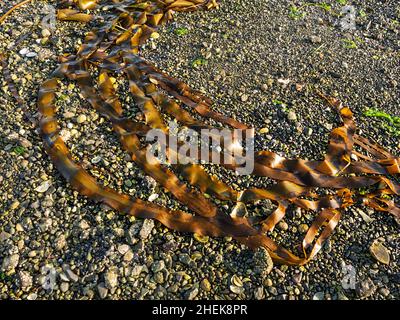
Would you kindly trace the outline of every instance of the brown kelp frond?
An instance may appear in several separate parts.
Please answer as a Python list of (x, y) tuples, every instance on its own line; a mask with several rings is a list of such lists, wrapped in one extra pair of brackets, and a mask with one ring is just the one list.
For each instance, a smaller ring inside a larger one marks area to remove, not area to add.
[[(180, 81), (163, 73), (139, 55), (140, 46), (155, 32), (160, 25), (171, 20), (174, 11), (190, 11), (217, 7), (216, 0), (165, 0), (142, 1), (138, 0), (106, 1), (74, 0), (79, 9), (69, 7), (59, 10), (58, 17), (64, 20), (90, 21), (92, 16), (79, 10), (99, 8), (108, 13), (102, 24), (88, 33), (76, 55), (65, 57), (49, 79), (41, 85), (38, 96), (41, 133), (46, 151), (64, 178), (80, 193), (96, 201), (100, 201), (121, 213), (138, 217), (156, 219), (169, 228), (184, 232), (192, 232), (205, 236), (230, 236), (251, 248), (265, 247), (276, 262), (297, 265), (304, 264), (315, 256), (336, 227), (344, 210), (358, 202), (377, 210), (391, 213), (396, 219), (400, 219), (400, 209), (389, 196), (400, 195), (400, 185), (389, 177), (400, 173), (400, 160), (381, 147), (356, 133), (356, 126), (351, 110), (337, 99), (318, 93), (320, 97), (336, 109), (342, 120), (342, 125), (332, 130), (326, 155), (322, 161), (312, 161), (300, 159), (288, 159), (266, 150), (255, 153), (253, 175), (266, 176), (278, 182), (267, 189), (254, 189), (236, 190), (216, 177), (211, 175), (200, 165), (171, 161), (177, 156), (173, 147), (166, 142), (160, 144), (166, 151), (168, 166), (156, 160), (150, 161), (147, 155), (148, 146), (139, 139), (154, 128), (168, 136), (174, 136), (164, 119), (164, 113), (182, 125), (195, 130), (213, 127), (193, 117), (184, 107), (188, 107), (204, 118), (210, 118), (233, 129), (249, 129), (248, 125), (239, 122), (216, 111), (211, 100)], [(71, 154), (58, 132), (55, 103), (59, 78), (76, 82), (83, 96), (97, 112), (110, 121), (123, 147), (137, 166), (154, 179), (192, 212), (174, 211), (155, 204), (141, 201), (102, 186), (81, 166), (74, 162)], [(315, 212), (316, 216), (300, 245), (301, 249), (297, 255), (284, 248), (267, 236), (285, 216), (290, 205)], [(126, 76), (129, 86), (129, 93), (144, 116), (144, 123), (123, 117), (123, 105), (109, 78), (117, 74)], [(257, 221), (246, 216), (246, 204), (267, 199), (275, 203), (277, 209), (268, 216)], [(220, 158), (226, 155), (225, 146), (219, 151), (212, 150), (210, 159)], [(231, 215), (227, 215), (218, 205), (221, 201), (233, 209)], [(332, 190), (330, 195), (318, 195), (314, 188), (328, 188)], [(221, 165), (230, 170), (237, 170), (240, 166), (235, 161)], [(92, 79), (90, 68), (96, 68), (100, 71), (98, 79)], [(370, 155), (356, 151), (356, 145)], [(214, 202), (212, 198), (220, 199)]]

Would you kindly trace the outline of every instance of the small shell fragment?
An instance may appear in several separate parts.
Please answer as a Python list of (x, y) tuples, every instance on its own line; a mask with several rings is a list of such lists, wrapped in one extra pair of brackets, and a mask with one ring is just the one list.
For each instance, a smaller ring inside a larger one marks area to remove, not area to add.
[(384, 264), (389, 264), (390, 260), (390, 257), (388, 249), (380, 242), (376, 240), (375, 240), (370, 247), (370, 252), (373, 257), (378, 261)]
[(47, 191), (49, 189), (50, 185), (51, 185), (49, 181), (46, 181), (44, 182), (34, 190), (38, 192), (40, 193), (43, 193)]

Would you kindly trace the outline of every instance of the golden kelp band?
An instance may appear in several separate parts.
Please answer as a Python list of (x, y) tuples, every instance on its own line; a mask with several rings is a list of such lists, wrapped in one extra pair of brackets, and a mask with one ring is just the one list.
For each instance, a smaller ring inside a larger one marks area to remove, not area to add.
[[(163, 119), (163, 113), (177, 120), (181, 125), (196, 130), (212, 127), (196, 119), (183, 106), (205, 118), (210, 118), (222, 124), (238, 129), (248, 129), (246, 125), (213, 110), (211, 101), (182, 82), (165, 74), (139, 56), (139, 47), (157, 30), (158, 26), (171, 20), (174, 11), (191, 11), (205, 8), (210, 9), (217, 6), (215, 1), (196, 0), (134, 1), (103, 1), (98, 5), (96, 1), (64, 1), (57, 13), (60, 20), (93, 21), (97, 17), (87, 13), (87, 9), (102, 9), (95, 12), (103, 14), (100, 25), (88, 33), (77, 54), (63, 57), (59, 66), (39, 90), (38, 105), (41, 118), (40, 123), (45, 149), (60, 172), (71, 185), (82, 194), (94, 200), (102, 202), (122, 213), (142, 218), (156, 219), (169, 228), (184, 232), (192, 232), (205, 236), (230, 236), (252, 248), (265, 247), (276, 262), (288, 264), (301, 265), (313, 258), (337, 225), (345, 208), (355, 204), (363, 204), (393, 214), (396, 220), (400, 219), (400, 210), (391, 196), (400, 194), (400, 186), (391, 176), (400, 174), (399, 160), (381, 147), (356, 134), (356, 128), (351, 110), (342, 105), (339, 100), (319, 95), (339, 112), (344, 125), (332, 130), (326, 157), (321, 161), (309, 161), (298, 159), (287, 159), (269, 151), (258, 151), (255, 156), (254, 175), (270, 177), (278, 182), (267, 189), (234, 190), (225, 183), (210, 175), (199, 165), (172, 165), (168, 168), (160, 163), (150, 163), (146, 157), (147, 145), (142, 145), (140, 139), (151, 129), (156, 128), (170, 135), (169, 130)], [(55, 111), (56, 93), (61, 79), (76, 81), (85, 99), (104, 117), (110, 121), (123, 147), (139, 167), (166, 189), (192, 212), (173, 211), (151, 203), (132, 198), (100, 185), (90, 174), (77, 164), (60, 136)], [(267, 235), (285, 215), (289, 205), (317, 212), (316, 218), (308, 230), (302, 243), (300, 252), (296, 255), (274, 242)], [(123, 117), (123, 106), (110, 79), (111, 75), (126, 75), (131, 96), (144, 115), (145, 123)], [(269, 199), (277, 205), (277, 209), (263, 220), (255, 220), (237, 212), (246, 212), (246, 204), (263, 199)], [(210, 199), (205, 197), (204, 192), (234, 207), (233, 214), (228, 216)], [(317, 187), (333, 189), (333, 195), (320, 196), (312, 190)], [(235, 170), (239, 167), (234, 164), (223, 164), (228, 170)], [(96, 83), (90, 72), (97, 69), (99, 75)], [(355, 145), (365, 150), (366, 154), (355, 151)], [(168, 158), (174, 152), (166, 145)], [(72, 8), (72, 2), (76, 2), (77, 8)], [(186, 181), (180, 180), (178, 174)]]

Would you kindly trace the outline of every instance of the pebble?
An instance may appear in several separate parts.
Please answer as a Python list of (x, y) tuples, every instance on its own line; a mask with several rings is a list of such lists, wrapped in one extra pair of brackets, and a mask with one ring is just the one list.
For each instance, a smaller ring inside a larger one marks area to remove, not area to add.
[(19, 54), (24, 56), (25, 55), (29, 52), (29, 49), (28, 48), (24, 48), (20, 50), (19, 53)]
[(248, 97), (249, 98), (247, 94), (242, 94), (241, 97), (241, 101), (244, 102), (248, 101)]
[(156, 261), (152, 264), (151, 269), (154, 273), (160, 272), (161, 271), (165, 268), (165, 264), (164, 261), (160, 260), (158, 261)]
[(79, 224), (79, 226), (82, 230), (86, 230), (86, 229), (90, 228), (90, 226), (86, 220), (81, 220)]
[(296, 284), (300, 284), (302, 280), (302, 278), (303, 276), (301, 272), (293, 275), (293, 279)]
[(230, 285), (229, 287), (231, 292), (235, 293), (236, 294), (242, 294), (244, 292), (244, 288), (243, 287), (239, 287), (235, 285)]
[(242, 202), (238, 202), (234, 209), (232, 210), (231, 215), (233, 217), (243, 217), (247, 215), (247, 210), (246, 205)]
[(28, 273), (30, 272), (25, 271), (21, 271), (18, 273), (19, 279), (19, 281), (21, 288), (27, 288), (32, 286), (33, 281), (32, 280), (32, 276)]
[(38, 193), (43, 193), (47, 191), (51, 185), (50, 181), (46, 181), (44, 182), (35, 189), (35, 191), (40, 192)]
[(241, 279), (236, 275), (233, 275), (231, 278), (231, 283), (236, 286), (239, 287), (243, 287), (243, 283)]
[(273, 267), (273, 261), (267, 250), (263, 247), (259, 247), (256, 251), (253, 256), (253, 264), (254, 272), (263, 276), (267, 275), (272, 271)]
[(156, 200), (159, 196), (158, 194), (151, 194), (148, 199), (149, 202), (152, 202)]
[(141, 265), (137, 265), (133, 267), (131, 274), (131, 276), (136, 277), (140, 275), (143, 270), (143, 266)]
[(142, 227), (139, 233), (140, 238), (143, 239), (143, 240), (148, 238), (152, 231), (154, 227), (154, 220), (150, 219), (145, 219), (143, 223)]
[(14, 210), (18, 208), (20, 204), (18, 200), (17, 200), (13, 202), (10, 207), (10, 210)]
[(390, 290), (387, 288), (383, 287), (379, 289), (379, 293), (383, 295), (385, 297), (389, 296), (390, 294)]
[(271, 287), (273, 284), (272, 280), (269, 278), (268, 278), (264, 281), (264, 285), (267, 287)]
[(31, 58), (33, 58), (37, 56), (37, 53), (35, 52), (28, 52), (26, 55), (26, 57)]
[(63, 113), (63, 117), (67, 119), (70, 119), (74, 117), (75, 115), (75, 113), (68, 111), (67, 111)]
[(271, 286), (271, 287), (268, 288), (268, 290), (272, 295), (277, 296), (278, 294), (278, 292), (276, 288)]
[(69, 286), (68, 282), (62, 282), (60, 286), (60, 290), (65, 293), (66, 292), (68, 291), (69, 287)]
[(77, 274), (72, 271), (69, 267), (66, 267), (65, 270), (65, 272), (67, 276), (70, 280), (74, 282), (78, 282), (79, 278)]
[(337, 299), (340, 300), (349, 300), (349, 299), (343, 292), (339, 291), (338, 294)]
[(321, 37), (313, 35), (313, 36), (310, 37), (310, 41), (314, 44), (318, 44), (322, 42), (322, 41)]
[(79, 124), (80, 124), (84, 123), (87, 119), (86, 115), (80, 115), (76, 118), (76, 122)]
[(104, 277), (105, 281), (105, 285), (108, 289), (112, 289), (118, 285), (118, 275), (116, 271), (114, 270), (110, 270), (106, 272)]
[(150, 37), (153, 39), (157, 39), (161, 36), (160, 35), (158, 32), (155, 32), (151, 33)]
[(200, 283), (200, 288), (207, 292), (209, 292), (211, 289), (211, 285), (208, 279), (204, 278), (206, 279), (203, 279)]
[(288, 119), (291, 121), (295, 121), (297, 120), (297, 116), (295, 112), (291, 110), (291, 111), (288, 112)]
[(289, 227), (287, 223), (284, 221), (280, 221), (278, 224), (278, 228), (284, 231), (287, 231)]
[(56, 238), (55, 242), (55, 246), (56, 250), (60, 251), (61, 250), (67, 245), (66, 239), (65, 235), (61, 235), (57, 238)]
[(357, 283), (356, 286), (356, 291), (357, 295), (361, 298), (365, 298), (370, 296), (376, 291), (376, 287), (372, 280), (368, 278), (367, 279)]
[(209, 236), (203, 236), (196, 233), (195, 232), (193, 236), (195, 240), (201, 243), (207, 243), (209, 240)]
[(99, 294), (99, 297), (102, 299), (106, 298), (106, 297), (108, 293), (108, 289), (106, 288), (104, 283), (101, 283), (97, 286), (97, 290)]
[(263, 92), (267, 92), (269, 88), (267, 84), (263, 84), (261, 85), (261, 89)]
[(27, 300), (32, 300), (30, 301), (35, 300), (37, 299), (37, 294), (35, 293), (31, 293), (27, 296)]
[(308, 231), (309, 227), (307, 224), (300, 224), (298, 228), (298, 231), (303, 234), (304, 233), (306, 233)]
[(254, 295), (256, 300), (261, 300), (265, 297), (264, 292), (264, 291), (263, 287), (257, 287), (255, 290)]
[(119, 245), (117, 249), (120, 254), (123, 255), (130, 249), (129, 245), (123, 244), (121, 245)]
[(0, 233), (0, 242), (4, 242), (5, 241), (11, 237), (11, 236), (12, 235), (7, 232), (3, 231), (1, 232)]
[(91, 162), (92, 164), (96, 164), (100, 162), (102, 159), (102, 157), (98, 156), (94, 156), (96, 157), (92, 158)]
[(46, 29), (42, 29), (41, 33), (42, 37), (47, 38), (48, 38), (51, 34), (50, 30)]
[(314, 294), (312, 299), (315, 300), (323, 300), (325, 299), (325, 295), (324, 292), (318, 292)]
[(12, 254), (12, 255), (5, 258), (4, 259), (2, 265), (2, 270), (5, 271), (10, 271), (15, 269), (18, 265), (20, 256), (17, 254)]
[(191, 289), (187, 291), (186, 291), (185, 295), (185, 299), (190, 300), (194, 300), (198, 294), (199, 291), (198, 288), (194, 288), (192, 289)]

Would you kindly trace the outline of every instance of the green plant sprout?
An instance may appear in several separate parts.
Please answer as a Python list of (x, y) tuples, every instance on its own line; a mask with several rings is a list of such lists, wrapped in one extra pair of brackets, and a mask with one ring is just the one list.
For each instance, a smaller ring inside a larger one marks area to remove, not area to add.
[(183, 27), (179, 27), (175, 29), (174, 32), (175, 34), (179, 36), (183, 36), (187, 34), (188, 34), (189, 30), (187, 28)]
[(14, 148), (13, 151), (15, 153), (18, 155), (23, 155), (25, 152), (26, 151), (24, 147), (20, 146), (18, 146)]
[(289, 13), (289, 17), (295, 20), (301, 18), (303, 18), (306, 14), (306, 13), (302, 11), (307, 7), (318, 7), (328, 12), (331, 11), (332, 7), (328, 3), (324, 2), (318, 3), (312, 3), (308, 2), (303, 5), (299, 7), (298, 7), (295, 5), (291, 5), (290, 9), (289, 7), (290, 12)]
[(356, 41), (349, 39), (342, 39), (343, 43), (344, 43), (344, 47), (348, 49), (357, 49), (358, 47), (357, 43), (356, 42)]
[(196, 59), (192, 61), (191, 66), (194, 68), (199, 68), (201, 66), (206, 64), (207, 62), (207, 60), (203, 58), (196, 58)]
[(400, 117), (396, 116), (393, 116), (377, 109), (373, 109), (371, 108), (372, 109), (367, 109), (364, 113), (365, 116), (370, 117), (374, 117), (382, 119), (383, 119), (387, 122), (382, 123), (382, 127), (386, 129), (392, 134), (396, 136), (400, 136)]

